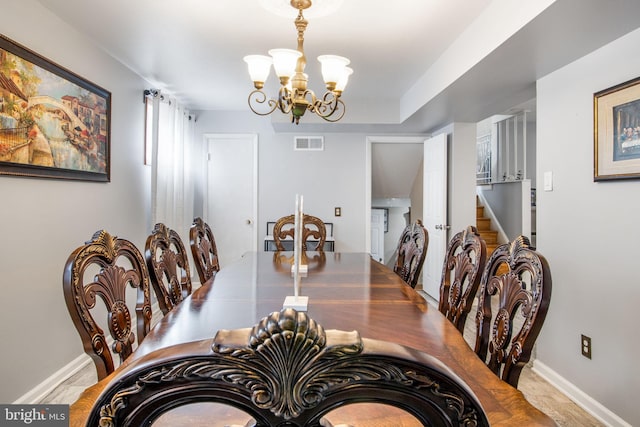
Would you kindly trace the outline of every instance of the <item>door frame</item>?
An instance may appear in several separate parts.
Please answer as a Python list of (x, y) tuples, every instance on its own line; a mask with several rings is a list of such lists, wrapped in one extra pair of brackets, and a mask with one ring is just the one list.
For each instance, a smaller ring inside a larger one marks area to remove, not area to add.
[[(422, 285), (423, 291), (435, 300), (439, 301), (439, 290), (441, 282), (442, 266), (446, 257), (449, 231), (448, 218), (448, 135), (444, 132), (435, 135), (424, 142), (424, 203), (422, 220), (429, 236), (429, 243), (425, 261), (423, 266)], [(427, 203), (429, 196), (436, 200), (444, 201), (441, 205), (437, 203)], [(437, 181), (442, 176), (442, 182)], [(437, 170), (438, 166), (442, 169)]]
[(409, 143), (420, 144), (424, 144), (427, 139), (432, 135), (410, 136), (366, 136), (366, 143), (365, 168), (365, 252), (371, 253), (371, 211), (370, 213), (372, 199), (371, 195), (372, 187), (372, 144), (379, 143), (392, 143), (405, 144)]
[[(250, 140), (253, 148), (253, 191), (252, 198), (253, 210), (252, 215), (253, 219), (252, 236), (252, 245), (251, 250), (255, 252), (258, 250), (258, 169), (258, 134), (240, 133), (203, 133), (203, 142), (205, 158), (205, 166), (209, 160), (209, 142), (211, 139), (240, 140)], [(208, 167), (204, 167), (203, 211), (205, 218), (208, 216), (209, 204), (209, 186)]]

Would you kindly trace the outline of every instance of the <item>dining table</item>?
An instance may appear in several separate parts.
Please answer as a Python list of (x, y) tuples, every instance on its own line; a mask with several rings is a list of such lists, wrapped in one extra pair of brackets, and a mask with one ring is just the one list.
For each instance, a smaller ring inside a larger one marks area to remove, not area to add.
[[(464, 381), (478, 398), (492, 426), (556, 426), (551, 418), (529, 403), (521, 392), (496, 376), (476, 354), (453, 324), (417, 291), (409, 286), (389, 267), (372, 259), (368, 253), (342, 252), (316, 252), (304, 251), (303, 258), (307, 271), (299, 282), (299, 294), (308, 297), (307, 314), (326, 329), (357, 330), (362, 337), (397, 343), (426, 353), (440, 360)], [(293, 252), (248, 252), (235, 262), (225, 266), (210, 280), (203, 284), (157, 323), (129, 358), (110, 375), (85, 390), (70, 408), (70, 426), (85, 426), (90, 412), (101, 393), (110, 382), (124, 373), (132, 362), (157, 350), (184, 343), (208, 339), (212, 340), (217, 331), (251, 327), (271, 313), (282, 310), (285, 298), (295, 294), (292, 273)], [(186, 417), (193, 426), (196, 413), (202, 409), (197, 405), (183, 407), (179, 416)]]

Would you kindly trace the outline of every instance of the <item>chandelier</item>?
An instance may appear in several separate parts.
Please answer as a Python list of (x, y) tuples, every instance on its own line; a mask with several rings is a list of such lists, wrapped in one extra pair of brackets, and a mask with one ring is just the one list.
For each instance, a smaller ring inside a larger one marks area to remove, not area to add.
[[(299, 124), (300, 119), (308, 109), (326, 121), (335, 122), (341, 119), (345, 112), (345, 104), (340, 98), (348, 80), (349, 75), (353, 73), (352, 69), (348, 67), (349, 59), (334, 55), (324, 55), (317, 57), (321, 64), (322, 74), (327, 90), (321, 98), (316, 96), (314, 92), (307, 88), (308, 75), (304, 73), (306, 62), (303, 46), (304, 40), (304, 35), (308, 22), (303, 15), (303, 11), (311, 6), (312, 0), (291, 0), (291, 6), (298, 10), (298, 15), (294, 22), (297, 30), (297, 50), (289, 49), (273, 49), (268, 52), (270, 56), (260, 55), (249, 55), (243, 58), (248, 65), (249, 72), (255, 88), (249, 95), (248, 100), (249, 106), (253, 112), (259, 115), (268, 115), (278, 109), (285, 114), (291, 114), (292, 123)], [(262, 89), (270, 71), (272, 63), (281, 85), (279, 90), (277, 99), (268, 98)]]

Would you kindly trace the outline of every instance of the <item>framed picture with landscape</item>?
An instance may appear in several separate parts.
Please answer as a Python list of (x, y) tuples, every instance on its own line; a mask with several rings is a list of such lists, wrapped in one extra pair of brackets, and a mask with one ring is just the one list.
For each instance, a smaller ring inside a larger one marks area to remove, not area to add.
[(594, 96), (594, 181), (640, 178), (640, 77), (593, 94)]
[(108, 182), (110, 178), (110, 119), (111, 93), (105, 90), (0, 34), (0, 175), (6, 175)]

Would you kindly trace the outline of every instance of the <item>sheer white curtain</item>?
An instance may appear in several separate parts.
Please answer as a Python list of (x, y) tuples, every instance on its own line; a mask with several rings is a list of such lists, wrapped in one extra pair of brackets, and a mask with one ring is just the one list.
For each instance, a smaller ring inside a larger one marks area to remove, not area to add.
[(177, 103), (175, 99), (164, 96), (158, 93), (154, 98), (152, 144), (152, 225), (161, 222), (178, 232), (182, 239), (188, 241), (188, 231), (193, 219), (194, 199), (194, 177), (198, 172), (193, 158), (194, 150), (194, 139), (195, 119), (187, 109)]

